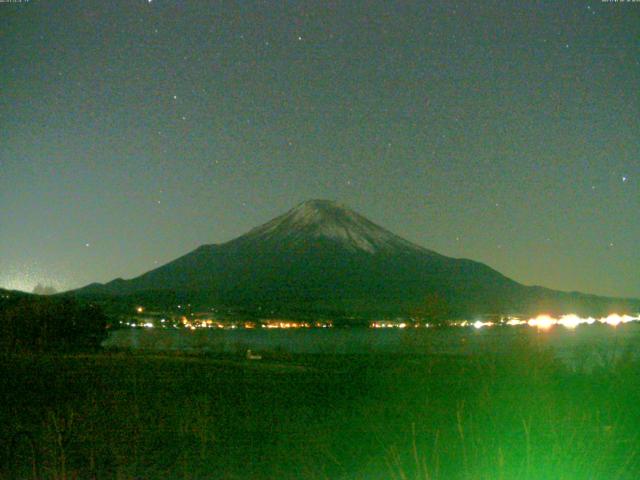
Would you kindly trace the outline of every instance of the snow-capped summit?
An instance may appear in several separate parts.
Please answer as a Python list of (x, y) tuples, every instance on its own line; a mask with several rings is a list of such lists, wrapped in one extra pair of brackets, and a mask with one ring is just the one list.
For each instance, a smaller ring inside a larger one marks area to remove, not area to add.
[(274, 240), (295, 244), (313, 239), (330, 239), (351, 250), (361, 250), (372, 254), (379, 251), (390, 251), (402, 249), (424, 250), (377, 225), (347, 207), (332, 201), (315, 199), (303, 202), (288, 212), (252, 230), (245, 236), (253, 241)]

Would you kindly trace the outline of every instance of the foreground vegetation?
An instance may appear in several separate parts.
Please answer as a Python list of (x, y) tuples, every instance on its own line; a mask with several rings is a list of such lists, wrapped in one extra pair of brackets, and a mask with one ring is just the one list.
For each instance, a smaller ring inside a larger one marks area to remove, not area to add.
[(99, 306), (90, 303), (80, 302), (70, 298), (35, 295), (18, 292), (11, 292), (0, 289), (0, 353), (35, 352), (86, 351), (99, 349), (101, 343), (107, 336), (108, 319)]
[(325, 356), (273, 357), (253, 362), (231, 357), (156, 356), (127, 354), (13, 355), (3, 357), (0, 368), (1, 478), (82, 479), (184, 478), (301, 479), (634, 479), (640, 477), (638, 442), (640, 422), (640, 364), (623, 359), (587, 371), (569, 369), (535, 346), (527, 345), (501, 357), (486, 355), (473, 357)]

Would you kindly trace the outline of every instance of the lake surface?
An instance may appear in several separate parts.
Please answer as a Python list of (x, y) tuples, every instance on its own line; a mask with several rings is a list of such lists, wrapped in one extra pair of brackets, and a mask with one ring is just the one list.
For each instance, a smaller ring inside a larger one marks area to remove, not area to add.
[(173, 351), (244, 354), (248, 348), (257, 353), (279, 352), (297, 354), (361, 354), (466, 355), (482, 353), (499, 354), (509, 354), (527, 345), (547, 349), (559, 358), (571, 364), (587, 362), (591, 365), (610, 361), (623, 355), (640, 356), (640, 324), (635, 322), (614, 327), (607, 325), (582, 325), (575, 329), (568, 329), (558, 326), (546, 331), (526, 326), (497, 326), (479, 329), (468, 327), (405, 329), (340, 328), (324, 329), (266, 329), (244, 330), (200, 329), (196, 330), (131, 328), (112, 331), (109, 337), (102, 345), (106, 348), (121, 348), (150, 351)]

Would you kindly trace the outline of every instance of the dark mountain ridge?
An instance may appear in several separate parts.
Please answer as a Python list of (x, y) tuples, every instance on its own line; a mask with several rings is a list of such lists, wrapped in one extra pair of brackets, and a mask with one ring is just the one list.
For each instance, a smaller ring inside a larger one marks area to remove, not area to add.
[(447, 257), (403, 239), (345, 207), (326, 200), (311, 200), (229, 242), (202, 246), (175, 260), (130, 280), (117, 279), (105, 284), (92, 284), (70, 293), (83, 296), (128, 298), (161, 304), (179, 300), (205, 306), (217, 305), (292, 313), (336, 313), (359, 315), (409, 315), (427, 317), (446, 317), (494, 313), (561, 313), (604, 314), (614, 310), (620, 312), (640, 308), (636, 301), (554, 291), (540, 287), (527, 287), (478, 262)]

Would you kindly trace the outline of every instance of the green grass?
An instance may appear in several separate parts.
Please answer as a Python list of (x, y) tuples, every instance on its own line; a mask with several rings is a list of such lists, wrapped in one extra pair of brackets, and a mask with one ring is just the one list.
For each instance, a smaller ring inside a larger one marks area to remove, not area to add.
[(640, 364), (625, 360), (587, 371), (569, 370), (544, 351), (529, 345), (504, 356), (449, 357), (357, 356), (290, 356), (249, 363), (239, 358), (109, 354), (62, 356), (4, 356), (0, 366), (1, 478), (81, 479), (202, 478), (283, 479), (532, 479), (640, 479), (639, 433), (640, 429)]

